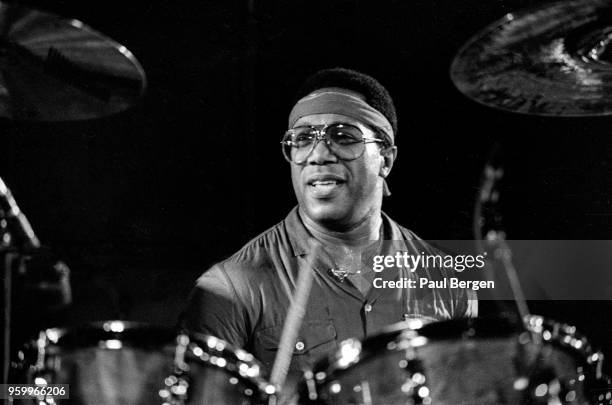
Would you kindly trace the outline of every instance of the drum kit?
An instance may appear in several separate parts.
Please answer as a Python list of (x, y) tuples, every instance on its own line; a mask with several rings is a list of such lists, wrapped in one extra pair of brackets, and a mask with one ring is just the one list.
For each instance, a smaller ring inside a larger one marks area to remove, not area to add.
[[(612, 404), (611, 380), (602, 371), (603, 357), (574, 327), (530, 314), (517, 290), (518, 316), (453, 320), (426, 324), (418, 320), (404, 321), (363, 340), (351, 339), (341, 342), (338, 350), (306, 370), (292, 394), (268, 380), (269, 372), (249, 353), (212, 336), (177, 332), (171, 329), (115, 319), (74, 328), (52, 328), (41, 331), (37, 337), (22, 345), (11, 363), (11, 383), (68, 384), (72, 404), (274, 404), (281, 403), (318, 404), (595, 404)], [(482, 30), (459, 51), (451, 67), (451, 78), (461, 92), (483, 105), (519, 113), (555, 116), (592, 116), (612, 114), (612, 54), (607, 48), (612, 39), (612, 4), (605, 0), (570, 0), (508, 15)], [(135, 103), (147, 87), (143, 68), (127, 49), (76, 20), (66, 20), (52, 14), (0, 2), (0, 25), (3, 34), (0, 85), (0, 115), (14, 120), (62, 121), (94, 118), (124, 110)], [(0, 179), (0, 253), (30, 255), (40, 244), (4, 183)], [(478, 205), (479, 215), (495, 202), (494, 183), (500, 172), (489, 167)], [(5, 266), (5, 339), (10, 333), (10, 268)], [(486, 238), (495, 241), (495, 249), (506, 249), (502, 235), (487, 232)], [(40, 396), (35, 402), (53, 405), (63, 400)]]
[(42, 331), (37, 339), (24, 346), (19, 352), (18, 373), (22, 382), (37, 384), (69, 384), (69, 403), (90, 404), (251, 404), (265, 403), (266, 397), (274, 394), (276, 389), (263, 378), (264, 370), (252, 355), (211, 336), (175, 334), (171, 329), (124, 321), (107, 321), (70, 329), (53, 328)]

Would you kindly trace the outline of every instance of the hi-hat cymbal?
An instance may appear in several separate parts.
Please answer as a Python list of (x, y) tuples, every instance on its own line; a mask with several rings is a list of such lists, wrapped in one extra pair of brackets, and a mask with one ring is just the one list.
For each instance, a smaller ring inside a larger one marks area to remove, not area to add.
[(144, 92), (146, 85), (145, 71), (129, 50), (79, 21), (72, 19), (64, 19), (56, 15), (12, 4), (0, 2), (0, 117), (30, 121), (66, 121), (98, 118), (125, 110), (136, 102)]
[(459, 90), (472, 99), (485, 105), (508, 111), (528, 114), (552, 116), (599, 116), (612, 114), (612, 0), (570, 0), (516, 13), (509, 14), (487, 27), (467, 42), (455, 57), (451, 67), (451, 78)]

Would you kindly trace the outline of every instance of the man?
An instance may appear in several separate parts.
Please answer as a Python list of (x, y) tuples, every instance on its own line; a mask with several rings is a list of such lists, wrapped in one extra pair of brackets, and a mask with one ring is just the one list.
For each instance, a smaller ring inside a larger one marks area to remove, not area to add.
[(397, 123), (394, 105), (386, 89), (373, 78), (351, 70), (336, 68), (318, 72), (309, 78), (300, 91), (289, 118), (289, 128), (282, 142), (284, 156), (289, 161), (293, 185), (298, 204), (283, 221), (255, 238), (230, 258), (215, 265), (199, 278), (183, 318), (186, 329), (216, 336), (251, 352), (270, 370), (279, 346), (280, 336), (300, 271), (314, 271), (314, 280), (302, 324), (295, 346), (290, 370), (298, 371), (335, 350), (339, 342), (350, 337), (364, 338), (385, 326), (409, 318), (421, 318), (429, 321), (476, 315), (475, 297), (464, 290), (437, 289), (419, 290), (372, 288), (374, 277), (390, 280), (418, 276), (406, 268), (388, 269), (380, 273), (373, 272), (372, 257), (381, 255), (390, 256), (401, 250), (417, 254), (433, 251), (424, 242), (381, 212), (383, 196), (390, 194), (386, 182), (397, 154), (395, 142)]

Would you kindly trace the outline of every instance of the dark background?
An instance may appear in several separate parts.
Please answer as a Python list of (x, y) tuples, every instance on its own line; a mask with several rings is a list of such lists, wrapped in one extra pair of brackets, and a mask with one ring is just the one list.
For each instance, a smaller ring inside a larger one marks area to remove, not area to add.
[[(472, 35), (507, 12), (541, 2), (520, 0), (352, 1), (305, 0), (286, 2), (266, 0), (258, 2), (172, 2), (162, 1), (96, 2), (40, 1), (27, 4), (81, 20), (130, 48), (148, 73), (149, 89), (141, 104), (122, 114), (93, 121), (57, 124), (2, 123), (2, 173), (42, 241), (71, 266), (74, 306), (50, 316), (31, 295), (18, 297), (28, 305), (16, 308), (23, 317), (32, 310), (40, 315), (28, 328), (58, 324), (68, 325), (116, 317), (172, 326), (196, 277), (212, 263), (233, 253), (250, 239), (282, 219), (295, 203), (287, 163), (283, 160), (279, 144), (296, 89), (307, 75), (323, 67), (343, 66), (361, 70), (378, 78), (394, 96), (399, 118), (399, 156), (389, 182), (393, 195), (383, 203), (386, 213), (427, 239), (471, 239), (473, 202), (488, 151), (495, 142), (503, 144), (506, 175), (502, 204), (506, 228), (511, 239), (612, 239), (611, 139), (609, 118), (536, 118), (494, 111), (470, 101), (455, 90), (447, 72), (456, 50)], [(576, 325), (598, 345), (610, 347), (609, 301), (534, 303), (535, 311)]]

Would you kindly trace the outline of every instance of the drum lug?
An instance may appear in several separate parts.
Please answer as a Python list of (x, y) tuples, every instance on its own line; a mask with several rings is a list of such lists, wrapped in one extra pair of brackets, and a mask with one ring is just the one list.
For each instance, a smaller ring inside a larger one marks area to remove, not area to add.
[(319, 399), (318, 395), (317, 386), (314, 376), (314, 373), (310, 370), (308, 370), (303, 373), (304, 384), (305, 386), (305, 392), (301, 395), (305, 395), (310, 403), (315, 403)]
[(159, 396), (164, 400), (163, 405), (184, 405), (187, 398), (189, 383), (186, 378), (184, 378), (176, 373), (166, 378), (164, 382), (166, 387), (159, 391)]
[(589, 391), (592, 405), (612, 405), (612, 379), (606, 375), (602, 375), (601, 377), (596, 379), (591, 385)]
[[(581, 403), (579, 398), (576, 383), (571, 381), (567, 383), (558, 379), (554, 370), (550, 368), (541, 371), (529, 379), (522, 377), (529, 381), (523, 395), (523, 403), (527, 403), (537, 405), (566, 404)], [(515, 389), (518, 389), (516, 385), (515, 383)]]
[(431, 404), (432, 400), (430, 396), (431, 392), (428, 386), (425, 372), (425, 368), (421, 360), (418, 359), (414, 351), (407, 352), (405, 363), (402, 360), (401, 365), (407, 373), (407, 379), (401, 387), (402, 392), (406, 394), (409, 398), (408, 404), (415, 405), (426, 405)]
[(159, 391), (159, 396), (164, 400), (163, 405), (180, 405), (184, 404), (187, 398), (189, 383), (187, 379), (189, 368), (185, 360), (185, 355), (190, 343), (189, 336), (182, 334), (177, 336), (176, 341), (177, 345), (175, 350), (174, 367), (173, 373), (164, 380), (165, 387)]

